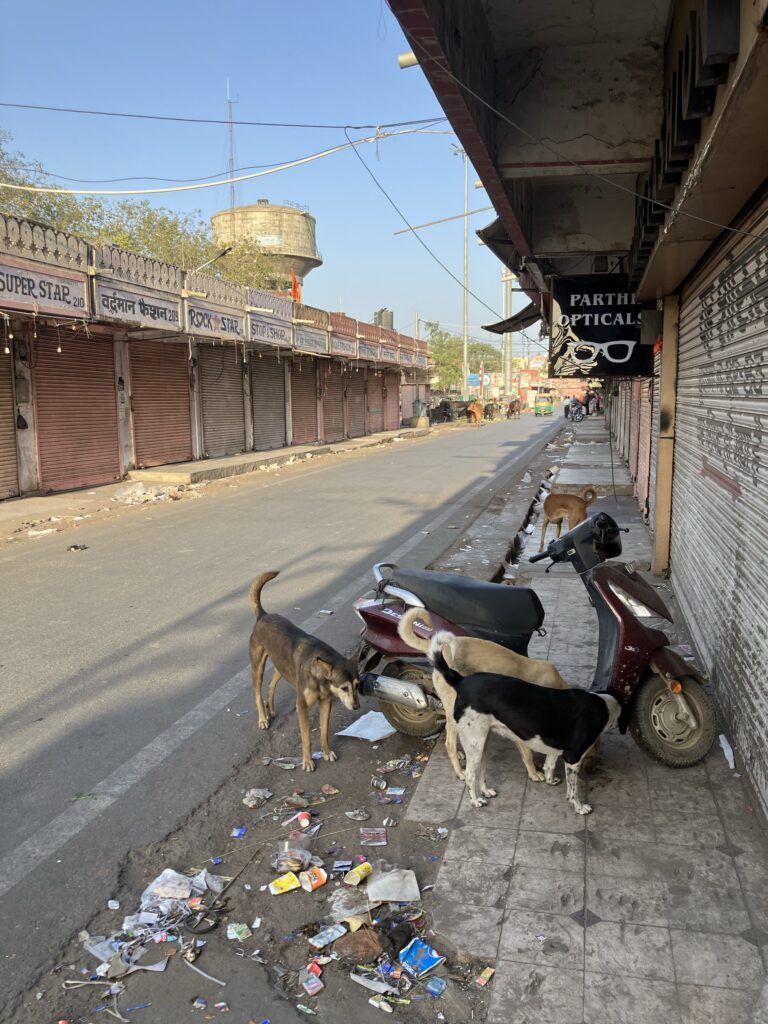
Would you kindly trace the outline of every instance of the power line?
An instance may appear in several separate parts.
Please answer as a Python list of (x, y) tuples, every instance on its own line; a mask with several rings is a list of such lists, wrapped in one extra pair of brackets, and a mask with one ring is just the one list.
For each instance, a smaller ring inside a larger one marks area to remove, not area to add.
[(222, 178), (212, 181), (195, 184), (187, 184), (164, 188), (109, 190), (67, 189), (49, 186), (39, 186), (0, 182), (0, 189), (4, 188), (16, 191), (49, 194), (107, 196), (165, 194), (211, 188), (253, 179), (306, 164), (356, 146), (385, 139), (420, 133), (421, 129), (416, 128), (393, 132), (378, 132), (374, 135), (331, 148), (299, 159), (275, 166), (269, 169), (247, 174)]
[[(419, 243), (442, 269), (465, 291), (498, 319), (500, 319), (499, 314), (483, 300), (468, 288), (465, 289), (464, 283), (449, 269), (423, 239), (410, 223), (399, 207), (380, 182), (353, 144), (345, 127), (344, 131), (353, 152), (375, 184)], [(546, 351), (540, 343), (529, 338), (531, 342)]]
[[(601, 181), (613, 188), (651, 205), (728, 232), (752, 239), (761, 240), (768, 238), (768, 233), (760, 234), (729, 226), (675, 207), (656, 199), (651, 198), (627, 186), (622, 185), (607, 176), (584, 165), (563, 154), (553, 145), (545, 139), (535, 135), (512, 120), (464, 83), (449, 68), (445, 62), (439, 64), (440, 71), (453, 80), (458, 86), (506, 123), (532, 141), (546, 149), (561, 161), (569, 164), (583, 174)], [(411, 41), (426, 55), (425, 63), (439, 60), (431, 56), (420, 40), (412, 36)], [(390, 2), (386, 1), (394, 17)]]
[[(155, 181), (159, 182), (185, 184), (207, 181), (218, 176), (222, 171), (218, 171), (208, 175), (192, 178), (169, 178), (146, 175), (137, 175), (107, 179), (80, 179), (59, 174), (42, 167), (28, 164), (17, 164), (16, 166), (22, 170), (42, 174), (49, 178), (81, 184), (108, 184), (132, 181)], [(248, 165), (235, 168), (235, 173), (282, 166), (282, 162), (277, 162), (258, 165)]]
[[(229, 125), (229, 119), (223, 119), (168, 115), (147, 114), (132, 112), (124, 112), (18, 103), (0, 101), (0, 107), (94, 116), (198, 124)], [(353, 130), (405, 127), (444, 121), (448, 119), (444, 116), (395, 122), (362, 124), (357, 125), (277, 122), (236, 120), (231, 123), (240, 126), (335, 130), (349, 128)]]

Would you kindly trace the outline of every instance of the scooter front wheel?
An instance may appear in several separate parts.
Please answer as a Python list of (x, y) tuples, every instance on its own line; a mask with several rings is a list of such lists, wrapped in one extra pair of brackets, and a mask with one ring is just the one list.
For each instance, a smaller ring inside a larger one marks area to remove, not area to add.
[(655, 674), (643, 682), (635, 697), (633, 713), (629, 728), (635, 742), (653, 758), (672, 768), (685, 768), (700, 762), (710, 750), (716, 735), (716, 719), (714, 706), (708, 693), (696, 679), (686, 676), (680, 678), (685, 708), (671, 691), (662, 677)]
[[(445, 726), (445, 712), (438, 709), (422, 711), (379, 700), (380, 709), (392, 726), (402, 734), (415, 737), (425, 737), (440, 732)], [(396, 678), (408, 679), (420, 684), (431, 691), (431, 670), (413, 664), (404, 663), (387, 666), (386, 675)]]

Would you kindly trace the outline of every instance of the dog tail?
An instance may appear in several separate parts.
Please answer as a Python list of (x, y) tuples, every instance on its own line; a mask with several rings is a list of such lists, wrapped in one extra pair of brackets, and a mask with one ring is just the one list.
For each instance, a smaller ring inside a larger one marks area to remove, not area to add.
[(421, 620), (426, 626), (432, 628), (433, 623), (428, 611), (415, 607), (407, 610), (398, 623), (398, 634), (403, 642), (409, 646), (424, 653), (429, 652), (430, 641), (417, 635), (414, 629), (414, 625), (417, 620)]
[(593, 485), (587, 485), (582, 492), (582, 498), (585, 504), (585, 507), (593, 503), (598, 497), (596, 489)]
[(261, 603), (261, 592), (265, 584), (280, 575), (278, 571), (273, 571), (264, 573), (255, 579), (250, 588), (249, 597), (252, 610), (258, 621), (265, 613)]
[(454, 634), (444, 631), (434, 634), (429, 645), (428, 656), (433, 668), (441, 674), (448, 684), (457, 689), (464, 677), (448, 665), (443, 654), (443, 645), (454, 639)]

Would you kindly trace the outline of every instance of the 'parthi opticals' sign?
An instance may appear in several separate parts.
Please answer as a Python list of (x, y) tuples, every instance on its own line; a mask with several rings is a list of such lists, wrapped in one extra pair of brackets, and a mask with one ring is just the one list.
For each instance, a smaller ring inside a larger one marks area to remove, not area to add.
[(553, 307), (550, 346), (550, 376), (563, 378), (620, 377), (647, 375), (652, 374), (652, 345), (640, 345), (640, 325), (641, 309), (629, 287), (627, 276), (618, 274), (571, 278), (556, 278), (553, 284)]
[(116, 287), (110, 283), (96, 280), (96, 297), (97, 315), (101, 318), (133, 323), (146, 327), (166, 329), (181, 331), (181, 305), (179, 300), (157, 295)]
[(0, 262), (0, 307), (42, 314), (52, 314), (82, 317), (88, 313), (87, 275), (29, 264), (4, 256)]

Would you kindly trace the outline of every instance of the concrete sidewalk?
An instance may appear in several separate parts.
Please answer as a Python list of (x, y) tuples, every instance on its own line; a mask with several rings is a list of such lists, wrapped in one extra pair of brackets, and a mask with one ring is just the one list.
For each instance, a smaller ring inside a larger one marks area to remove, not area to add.
[[(587, 782), (593, 814), (580, 819), (566, 803), (564, 788), (529, 782), (513, 745), (494, 739), (488, 779), (500, 793), (485, 809), (473, 810), (439, 742), (416, 791), (406, 818), (449, 826), (451, 834), (436, 883), (432, 905), (437, 940), (495, 965), (489, 1024), (755, 1024), (768, 1021), (768, 845), (739, 772), (730, 770), (718, 745), (700, 765), (684, 770), (669, 770), (643, 754), (630, 738), (613, 733), (604, 738), (599, 764)], [(589, 686), (597, 654), (597, 621), (581, 582), (567, 566), (545, 574), (545, 563), (532, 566), (522, 561), (517, 582), (534, 586), (546, 610), (547, 635), (532, 642), (530, 655), (550, 658), (573, 685)], [(632, 497), (601, 498), (597, 504), (632, 531), (623, 537), (625, 558), (649, 559), (650, 538)], [(575, 465), (570, 447), (564, 463), (582, 486), (596, 467)], [(672, 604), (668, 585), (649, 576)], [(529, 553), (538, 549), (538, 529), (528, 541)], [(687, 639), (674, 629), (675, 642)]]

